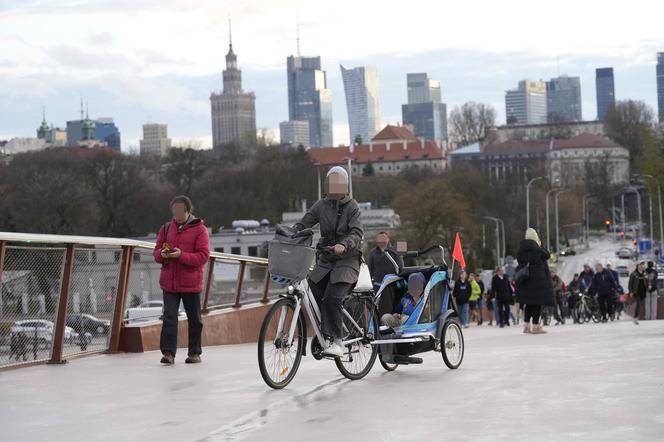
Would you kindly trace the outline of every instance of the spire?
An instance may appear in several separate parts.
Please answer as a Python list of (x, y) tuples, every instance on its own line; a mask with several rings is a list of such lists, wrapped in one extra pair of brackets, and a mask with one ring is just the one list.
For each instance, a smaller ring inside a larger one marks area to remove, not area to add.
[(45, 108), (46, 107), (42, 106), (42, 121), (40, 126), (37, 130), (37, 135), (39, 139), (46, 139), (49, 128), (45, 118)]
[(228, 23), (229, 41), (229, 50), (233, 51), (232, 50), (232, 27), (230, 15), (229, 14)]
[(43, 122), (47, 121), (45, 119), (45, 106), (42, 106), (42, 116), (43, 114), (42, 122)]
[(300, 43), (299, 22), (299, 2), (296, 2), (296, 40), (297, 52), (297, 56), (300, 57)]
[(82, 95), (80, 98), (80, 120), (81, 120), (85, 119), (83, 118), (84, 114), (83, 109), (83, 104)]

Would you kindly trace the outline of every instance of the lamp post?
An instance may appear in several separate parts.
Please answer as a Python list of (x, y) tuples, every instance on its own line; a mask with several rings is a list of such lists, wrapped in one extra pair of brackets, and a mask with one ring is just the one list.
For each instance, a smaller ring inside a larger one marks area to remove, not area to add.
[(529, 193), (529, 189), (532, 184), (536, 181), (540, 179), (546, 179), (546, 177), (545, 177), (539, 176), (541, 177), (536, 177), (532, 179), (527, 183), (526, 188), (526, 229), (530, 227), (530, 210)]
[(549, 250), (551, 249), (550, 238), (550, 234), (549, 211), (549, 195), (554, 192), (560, 191), (562, 189), (556, 188), (552, 189), (550, 189), (546, 194), (545, 208), (546, 222), (546, 241), (547, 249)]
[(587, 250), (589, 247), (588, 241), (589, 231), (589, 213), (588, 204), (587, 200), (591, 197), (596, 196), (592, 193), (588, 193), (583, 195), (582, 202), (582, 215), (584, 219), (583, 230), (584, 242)]
[(318, 196), (318, 200), (321, 200), (322, 198), (321, 178), (320, 171), (321, 164), (319, 163), (315, 163), (314, 165), (316, 166), (317, 170), (317, 186)]
[(569, 192), (566, 190), (562, 190), (557, 193), (556, 194), (554, 198), (555, 202), (555, 212), (556, 234), (556, 253), (558, 256), (559, 252), (560, 245), (559, 238), (559, 196), (564, 193)]
[[(664, 223), (662, 215), (662, 209), (661, 190), (661, 186), (658, 179), (651, 175), (645, 174), (644, 173), (643, 177), (652, 179), (657, 185), (658, 208), (659, 218), (660, 242), (660, 248), (662, 243), (664, 243)], [(651, 218), (651, 225), (652, 223), (652, 216)]]
[[(625, 193), (635, 193), (637, 197), (638, 221), (638, 232), (639, 232), (637, 240), (640, 239), (641, 234), (642, 216), (642, 212), (640, 194), (637, 188), (633, 187), (634, 186), (630, 186), (623, 189), (622, 199), (623, 207), (624, 211), (624, 199)], [(623, 219), (623, 228), (625, 223)]]
[(353, 198), (353, 194), (352, 175), (352, 162), (353, 158), (349, 156), (342, 159), (347, 161), (347, 167), (349, 178), (349, 194), (351, 198)]
[(495, 217), (488, 216), (484, 216), (484, 218), (495, 222), (496, 224), (495, 230), (496, 242), (496, 265), (501, 265), (501, 257), (500, 236), (499, 227), (502, 220), (499, 219)]

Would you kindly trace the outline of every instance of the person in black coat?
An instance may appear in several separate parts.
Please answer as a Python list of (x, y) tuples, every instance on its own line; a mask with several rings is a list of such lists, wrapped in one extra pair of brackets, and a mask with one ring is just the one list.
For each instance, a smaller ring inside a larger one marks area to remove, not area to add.
[(596, 263), (595, 271), (588, 290), (591, 297), (597, 295), (597, 300), (599, 304), (602, 317), (602, 322), (608, 322), (607, 314), (612, 317), (613, 313), (613, 294), (618, 291), (618, 283), (614, 278), (613, 274), (608, 269), (604, 269), (601, 263)]
[(498, 311), (499, 325), (502, 329), (505, 325), (509, 325), (509, 320), (510, 306), (513, 301), (513, 294), (512, 287), (503, 267), (498, 267), (492, 279), (491, 288), (493, 295), (496, 300), (496, 306)]
[[(550, 273), (547, 261), (550, 256), (549, 251), (542, 247), (538, 234), (534, 229), (528, 228), (525, 235), (525, 239), (520, 242), (517, 254), (517, 274), (524, 266), (529, 266), (529, 277), (517, 282), (516, 293), (517, 301), (523, 305), (525, 304), (524, 333), (531, 333), (535, 334), (546, 333), (539, 323), (542, 306), (554, 306), (553, 290)], [(532, 328), (529, 324), (532, 319)]]
[(468, 319), (469, 309), (469, 301), (472, 291), (471, 285), (467, 278), (467, 272), (462, 271), (454, 285), (453, 292), (454, 297), (459, 310), (458, 312), (462, 327), (468, 328), (469, 318)]

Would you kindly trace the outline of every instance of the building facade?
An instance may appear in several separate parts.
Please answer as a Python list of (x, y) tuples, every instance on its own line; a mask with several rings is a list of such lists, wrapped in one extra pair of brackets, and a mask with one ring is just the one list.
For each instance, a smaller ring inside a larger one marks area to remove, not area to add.
[(580, 77), (559, 76), (551, 79), (546, 83), (547, 89), (546, 93), (547, 97), (547, 117), (549, 123), (573, 122), (582, 120), (582, 110)]
[(309, 122), (305, 120), (306, 121), (286, 121), (280, 123), (280, 144), (284, 145), (298, 147), (296, 146), (310, 147), (310, 141)]
[(350, 133), (350, 143), (354, 143), (358, 136), (362, 141), (371, 139), (380, 129), (380, 110), (379, 97), (378, 70), (374, 67), (357, 67), (350, 69), (340, 66), (344, 87)]
[(547, 122), (547, 96), (546, 83), (542, 81), (524, 80), (519, 82), (517, 89), (510, 90), (506, 91), (505, 99), (506, 121), (508, 125), (540, 124)]
[(412, 127), (415, 135), (430, 140), (441, 142), (448, 140), (447, 115), (447, 111), (446, 104), (441, 102), (441, 90), (440, 81), (429, 79), (427, 73), (415, 73), (413, 74), (407, 74), (408, 104), (402, 105), (402, 120), (404, 125)]
[(505, 125), (490, 129), (488, 139), (494, 142), (500, 143), (510, 141), (523, 141), (542, 140), (547, 141), (553, 138), (570, 138), (585, 133), (596, 135), (602, 137), (606, 136), (604, 125), (603, 121), (576, 121), (578, 122), (537, 124), (532, 125), (514, 126)]
[(242, 88), (241, 71), (237, 66), (237, 54), (233, 53), (232, 39), (229, 43), (229, 50), (225, 57), (226, 67), (222, 74), (223, 78), (223, 89), (221, 93), (214, 93), (210, 94), (212, 128), (213, 148), (218, 148), (230, 143), (246, 140), (252, 141), (256, 139), (256, 127), (255, 96), (253, 92), (244, 93)]
[(143, 137), (140, 141), (140, 154), (143, 156), (149, 156), (162, 157), (166, 156), (170, 148), (172, 147), (170, 138), (168, 138), (167, 129), (167, 124), (149, 123), (143, 125)]
[(351, 159), (351, 173), (356, 176), (379, 175), (397, 175), (408, 168), (427, 169), (439, 173), (445, 169), (446, 163), (445, 153), (434, 141), (418, 138), (406, 127), (388, 125), (375, 136), (369, 143), (357, 144), (352, 144), (348, 146), (328, 147), (316, 149), (310, 149), (308, 152), (311, 162), (322, 167), (331, 167), (337, 165), (347, 165), (348, 159)]
[(657, 53), (656, 76), (657, 89), (658, 109), (658, 120), (660, 123), (664, 123), (664, 52)]
[(606, 68), (600, 68), (596, 69), (596, 90), (597, 112), (597, 120), (603, 120), (607, 112), (615, 107), (615, 89), (613, 68), (610, 67)]
[(322, 70), (320, 57), (303, 57), (298, 55), (287, 57), (288, 106), (289, 104), (289, 121), (308, 121), (310, 134), (310, 146), (314, 147), (333, 146), (332, 94), (331, 90), (327, 88), (326, 72)]
[(105, 145), (119, 151), (121, 150), (121, 135), (119, 130), (112, 118), (99, 118), (96, 120), (92, 120), (86, 115), (85, 119), (77, 120), (67, 121), (66, 126), (66, 131), (67, 145), (72, 146), (84, 145), (91, 141), (98, 141), (95, 144)]

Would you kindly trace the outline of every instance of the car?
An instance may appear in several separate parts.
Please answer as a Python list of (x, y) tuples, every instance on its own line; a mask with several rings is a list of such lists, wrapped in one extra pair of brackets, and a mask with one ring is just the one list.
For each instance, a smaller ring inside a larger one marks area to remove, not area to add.
[(95, 316), (88, 314), (70, 314), (67, 318), (67, 325), (73, 328), (78, 333), (89, 333), (93, 335), (101, 335), (108, 334), (110, 329), (110, 321), (97, 318)]
[(631, 259), (634, 257), (634, 253), (635, 253), (632, 249), (625, 247), (624, 247), (616, 251), (616, 256), (620, 259)]
[[(135, 322), (159, 320), (163, 314), (163, 300), (150, 300), (152, 301), (145, 302), (136, 307), (126, 308), (125, 317), (126, 322)], [(181, 305), (179, 311), (179, 316), (183, 316), (185, 312)]]
[(576, 251), (572, 248), (565, 248), (567, 249), (563, 249), (560, 253), (560, 256), (571, 256), (576, 255)]
[[(54, 329), (54, 325), (52, 321), (40, 319), (18, 320), (16, 321), (10, 330), (11, 334), (23, 333), (28, 338), (37, 338), (38, 341), (45, 344), (50, 343), (53, 339)], [(71, 344), (77, 341), (79, 337), (79, 335), (72, 327), (66, 326), (64, 333), (64, 341)]]
[(618, 273), (620, 277), (624, 277), (629, 276), (630, 273), (629, 268), (626, 264), (618, 264), (615, 268), (615, 269)]

